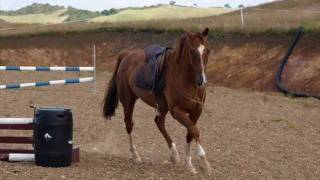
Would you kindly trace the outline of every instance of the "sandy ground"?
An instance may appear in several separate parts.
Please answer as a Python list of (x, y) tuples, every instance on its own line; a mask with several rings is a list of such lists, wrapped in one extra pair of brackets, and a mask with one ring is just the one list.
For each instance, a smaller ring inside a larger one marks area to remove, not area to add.
[[(198, 124), (201, 130), (202, 140), (214, 173), (209, 177), (202, 177), (207, 179), (318, 179), (320, 175), (320, 122), (319, 118), (320, 102), (312, 98), (304, 99), (292, 99), (276, 93), (260, 93), (243, 90), (236, 90), (220, 87), (209, 87), (207, 100), (205, 109)], [(30, 163), (14, 163), (0, 162), (0, 179), (139, 179), (200, 179), (201, 175), (192, 175), (185, 170), (183, 162), (175, 166), (169, 163), (169, 151), (164, 140), (153, 121), (154, 115), (154, 110), (139, 101), (136, 106), (134, 116), (135, 125), (133, 137), (143, 161), (141, 165), (129, 160), (128, 141), (123, 121), (122, 108), (117, 109), (117, 116), (111, 121), (104, 120), (101, 114), (102, 101), (107, 82), (111, 74), (104, 72), (98, 74), (98, 85), (96, 94), (91, 93), (92, 84), (86, 84), (22, 90), (0, 90), (0, 113), (2, 117), (32, 117), (32, 109), (27, 107), (31, 102), (39, 106), (60, 106), (72, 108), (74, 116), (74, 142), (80, 146), (81, 152), (81, 162), (68, 168), (46, 168), (38, 167)], [(1, 73), (0, 82), (27, 82), (34, 80), (62, 79), (70, 74), (63, 75), (48, 73), (32, 73)], [(186, 130), (168, 115), (166, 127), (177, 144), (178, 149), (182, 160), (184, 156), (185, 136)], [(1, 130), (0, 135), (9, 134), (21, 135), (28, 132), (7, 131)], [(197, 170), (199, 166), (199, 160), (194, 156), (193, 161)]]

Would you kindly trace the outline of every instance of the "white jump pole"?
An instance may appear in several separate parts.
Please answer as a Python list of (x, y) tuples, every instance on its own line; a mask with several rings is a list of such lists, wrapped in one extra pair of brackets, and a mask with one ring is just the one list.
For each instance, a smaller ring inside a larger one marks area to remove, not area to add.
[(33, 118), (0, 118), (0, 124), (7, 125), (16, 124), (18, 125), (31, 124), (33, 123)]
[(61, 80), (57, 80), (42, 82), (38, 82), (26, 83), (16, 84), (0, 85), (0, 89), (17, 89), (31, 87), (52, 86), (50, 85), (60, 85), (65, 84), (63, 85), (70, 84), (76, 84), (80, 83), (93, 82), (94, 80), (94, 78), (92, 77), (85, 77), (87, 78), (71, 79)]
[(11, 162), (30, 162), (35, 161), (35, 155), (33, 154), (23, 154), (15, 153), (12, 153), (8, 154), (8, 161)]

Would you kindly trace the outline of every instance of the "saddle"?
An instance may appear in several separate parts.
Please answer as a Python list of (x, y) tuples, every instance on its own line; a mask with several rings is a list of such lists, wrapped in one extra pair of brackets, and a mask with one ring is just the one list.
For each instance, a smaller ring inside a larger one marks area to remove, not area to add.
[(147, 90), (151, 90), (157, 98), (158, 97), (160, 96), (164, 88), (165, 82), (165, 56), (167, 51), (172, 48), (158, 46), (160, 45), (152, 45), (147, 47), (144, 50), (146, 58), (146, 59), (145, 63), (141, 66), (137, 73), (136, 78), (136, 83), (137, 87)]

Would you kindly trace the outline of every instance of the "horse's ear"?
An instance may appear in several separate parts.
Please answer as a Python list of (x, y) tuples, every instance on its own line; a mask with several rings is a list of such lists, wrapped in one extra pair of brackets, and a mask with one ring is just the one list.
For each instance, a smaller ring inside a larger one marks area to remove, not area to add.
[(203, 30), (202, 35), (206, 37), (207, 35), (208, 37), (209, 32), (209, 28), (206, 27), (204, 31)]

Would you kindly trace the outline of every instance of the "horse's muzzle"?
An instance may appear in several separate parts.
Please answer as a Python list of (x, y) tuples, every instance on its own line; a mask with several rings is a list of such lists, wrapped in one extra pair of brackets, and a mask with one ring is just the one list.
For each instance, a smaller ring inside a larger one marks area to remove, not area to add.
[(207, 82), (206, 77), (205, 77), (202, 75), (197, 75), (196, 80), (197, 85), (199, 86), (203, 86), (207, 84)]

